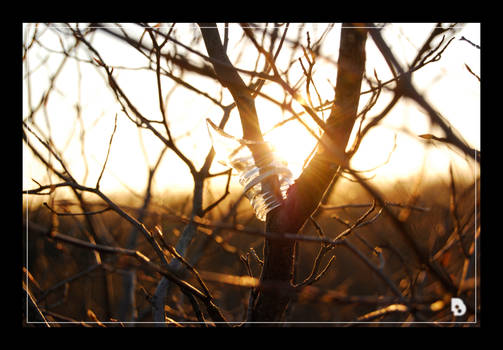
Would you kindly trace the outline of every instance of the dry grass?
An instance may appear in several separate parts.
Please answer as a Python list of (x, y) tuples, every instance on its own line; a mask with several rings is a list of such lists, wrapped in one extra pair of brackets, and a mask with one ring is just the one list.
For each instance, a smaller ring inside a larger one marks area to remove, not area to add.
[[(449, 302), (451, 296), (431, 271), (417, 260), (413, 251), (382, 213), (369, 224), (355, 230), (347, 238), (348, 242), (361, 253), (389, 279), (387, 284), (364, 260), (343, 244), (337, 245), (321, 262), (322, 268), (333, 254), (336, 260), (319, 281), (304, 289), (288, 310), (287, 318), (289, 322), (315, 322), (309, 325), (340, 326), (347, 322), (366, 321), (373, 323), (355, 323), (351, 325), (392, 325), (423, 325), (409, 322), (431, 322), (474, 321), (475, 291), (473, 259), (463, 253), (473, 254), (473, 245), (479, 219), (479, 210), (473, 186), (469, 184), (456, 184), (456, 203), (451, 205), (451, 191), (449, 183), (425, 184), (413, 205), (424, 210), (390, 207), (391, 212), (403, 219), (408, 231), (422, 252), (448, 275), (455, 286), (459, 287), (462, 278), (465, 285), (459, 295), (468, 303), (470, 309), (464, 317), (453, 318)], [(106, 268), (93, 268), (95, 261), (92, 251), (50, 240), (47, 235), (55, 217), (45, 205), (30, 206), (26, 241), (28, 266), (33, 280), (29, 280), (29, 286), (49, 320), (60, 322), (63, 316), (74, 320), (92, 322), (94, 316), (108, 327), (117, 316), (122, 287), (122, 272), (131, 266), (128, 260), (116, 255), (102, 255)], [(248, 275), (246, 266), (240, 258), (253, 250), (261, 257), (263, 238), (224, 230), (220, 232), (218, 240), (208, 240), (203, 232), (198, 236), (187, 256), (200, 255), (194, 266), (202, 275), (213, 296), (229, 321), (240, 322), (245, 319), (249, 288), (219, 281), (206, 272), (240, 276)], [(327, 237), (334, 238), (348, 227), (345, 223), (354, 223), (368, 208), (354, 205), (371, 203), (371, 199), (354, 183), (342, 183), (335, 188), (337, 195), (328, 202), (333, 205), (353, 205), (349, 207), (322, 211), (316, 220)], [(163, 205), (153, 202), (143, 223), (150, 229), (160, 224), (166, 241), (174, 245), (184, 224), (173, 220), (173, 214), (167, 208), (179, 214), (187, 214), (190, 208), (186, 197), (180, 196)], [(124, 247), (133, 227), (111, 210), (93, 216), (100, 238), (109, 245)], [(137, 268), (136, 307), (140, 323), (152, 321), (149, 297), (153, 294), (160, 275)], [(302, 242), (297, 245), (296, 283), (302, 281), (311, 271), (319, 244)], [(176, 289), (173, 295), (168, 296), (167, 315), (177, 322), (196, 320), (189, 301)], [(57, 216), (57, 231), (85, 240), (83, 216)], [(393, 203), (409, 204), (414, 193), (410, 193), (410, 186), (397, 184), (392, 188), (385, 189), (386, 200)], [(242, 224), (248, 229), (260, 230), (261, 226), (245, 201), (232, 221)], [(391, 290), (389, 284), (394, 284), (409, 304), (405, 311), (388, 306), (401, 302)], [(156, 262), (156, 257), (147, 241), (140, 237), (137, 249)], [(117, 199), (124, 209), (134, 217), (137, 204)], [(259, 277), (260, 265), (251, 253), (250, 267), (254, 277)], [(55, 202), (59, 212), (66, 210), (75, 212), (78, 208), (63, 202)], [(301, 234), (317, 236), (317, 231), (312, 223), (307, 223)], [(234, 199), (230, 196), (220, 207), (222, 214)], [(216, 223), (222, 219), (220, 212), (216, 209), (211, 219)], [(53, 289), (60, 282), (72, 276), (78, 277)], [(186, 280), (196, 286), (196, 280), (190, 275), (185, 275)], [(468, 268), (463, 278), (464, 264), (468, 262)], [(455, 229), (461, 233), (463, 249), (459, 241), (460, 236)], [(96, 204), (92, 208), (97, 210), (103, 207)]]

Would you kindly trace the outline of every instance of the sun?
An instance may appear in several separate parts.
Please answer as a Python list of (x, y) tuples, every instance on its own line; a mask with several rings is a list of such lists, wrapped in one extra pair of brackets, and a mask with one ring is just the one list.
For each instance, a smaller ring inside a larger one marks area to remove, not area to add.
[[(291, 120), (279, 126), (277, 124), (264, 128), (263, 138), (270, 146), (276, 158), (287, 163), (287, 168), (291, 171), (293, 179), (298, 178), (316, 146), (317, 140), (302, 124), (295, 120)], [(240, 132), (231, 128), (226, 128), (229, 130), (221, 130), (208, 118), (207, 123), (210, 139), (216, 153), (215, 158), (217, 162), (225, 166), (230, 166), (235, 167), (229, 161), (231, 154), (237, 159), (250, 156), (246, 148), (240, 147), (239, 136), (235, 136)], [(240, 150), (245, 153), (236, 153), (236, 150)]]
[(292, 121), (272, 130), (264, 135), (265, 140), (270, 143), (277, 156), (288, 163), (288, 167), (292, 173), (294, 178), (297, 178), (301, 173), (306, 162), (316, 145), (316, 139), (299, 123)]

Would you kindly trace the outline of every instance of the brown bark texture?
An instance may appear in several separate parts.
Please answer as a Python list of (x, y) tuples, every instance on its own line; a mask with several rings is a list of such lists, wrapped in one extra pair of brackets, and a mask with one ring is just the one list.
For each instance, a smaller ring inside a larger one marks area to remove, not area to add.
[[(365, 64), (365, 46), (367, 34), (366, 30), (354, 24), (344, 23), (342, 27), (338, 64), (338, 71), (335, 92), (335, 102), (325, 126), (325, 132), (321, 139), (322, 144), (300, 176), (288, 191), (282, 205), (268, 213), (266, 221), (266, 231), (274, 233), (297, 233), (318, 206), (324, 194), (336, 175), (338, 169), (344, 162), (344, 152), (357, 115), (361, 85)], [(253, 98), (238, 73), (232, 66), (223, 47), (215, 24), (201, 23), (200, 27), (209, 56), (213, 59), (212, 64), (221, 83), (228, 88), (234, 98), (240, 115), (244, 138), (262, 142), (262, 136)], [(264, 264), (260, 278), (261, 282), (273, 282), (278, 285), (291, 285), (293, 277), (293, 265), (295, 254), (295, 242), (291, 240), (275, 239), (266, 239), (264, 247)], [(281, 322), (291, 295), (285, 292), (291, 288), (268, 288), (259, 291), (249, 319), (254, 325), (263, 322)], [(264, 159), (264, 153), (269, 150), (257, 147), (251, 150), (255, 159)], [(277, 179), (272, 179), (265, 187), (269, 186), (277, 193)]]

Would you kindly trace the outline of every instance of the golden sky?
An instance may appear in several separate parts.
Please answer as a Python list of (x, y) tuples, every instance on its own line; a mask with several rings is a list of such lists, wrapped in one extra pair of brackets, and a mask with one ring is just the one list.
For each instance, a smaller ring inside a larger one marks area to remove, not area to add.
[[(101, 170), (117, 113), (117, 128), (100, 188), (106, 192), (123, 191), (126, 186), (141, 192), (145, 186), (148, 169), (156, 160), (163, 144), (148, 131), (139, 130), (123, 113), (111, 90), (105, 86), (104, 76), (89, 64), (69, 61), (57, 79), (56, 88), (45, 109), (36, 115), (35, 121), (45, 133), (51, 135), (56, 146), (63, 150), (73, 175), (87, 185), (94, 186)], [(423, 134), (439, 133), (415, 104), (402, 100), (378, 127), (374, 128), (364, 140), (352, 161), (352, 167), (359, 170), (376, 169), (364, 174), (368, 177), (374, 176), (374, 180), (387, 182), (410, 177), (421, 168), (426, 158), (429, 177), (445, 174), (451, 161), (470, 176), (476, 176), (477, 170), (464, 157), (440, 143), (425, 147), (426, 142), (416, 136)], [(480, 45), (480, 23), (465, 24), (439, 60), (426, 66), (414, 74), (414, 85), (427, 99), (460, 133), (473, 148), (480, 149), (480, 82), (467, 70), (466, 65), (480, 77), (480, 50), (459, 38), (463, 36)], [(172, 134), (178, 136), (177, 145), (200, 168), (211, 145), (205, 121), (207, 117), (218, 124), (222, 115), (221, 109), (206, 99), (179, 87), (172, 94), (166, 109)], [(294, 174), (299, 175), (303, 162), (315, 144), (315, 139), (298, 123), (290, 122), (266, 135), (281, 156), (287, 160)], [(130, 98), (150, 119), (160, 119), (155, 75), (144, 70), (128, 70), (116, 69), (114, 75)], [(35, 104), (63, 56), (55, 53), (48, 55), (46, 49), (34, 44), (23, 67), (23, 76), (32, 71), (30, 80), (31, 96), (27, 95), (27, 80), (23, 78), (23, 119), (27, 117), (29, 98)], [(434, 24), (401, 24), (388, 25), (383, 32), (383, 36), (402, 63), (410, 62), (433, 28)], [(161, 164), (155, 182), (155, 189), (175, 191), (192, 187), (192, 180), (187, 168), (173, 153), (168, 151)], [(104, 61), (111, 66), (141, 67), (146, 65), (146, 60), (140, 55), (106, 35), (98, 32), (93, 39), (93, 45), (100, 48)], [(333, 99), (333, 86), (336, 80), (336, 66), (320, 59), (315, 67), (314, 78), (323, 101)], [(23, 190), (36, 187), (31, 178), (41, 183), (48, 183), (47, 171), (37, 162), (23, 143)], [(289, 115), (268, 101), (257, 97), (256, 104), (262, 130), (266, 132)], [(367, 42), (367, 75), (374, 76), (374, 69), (383, 82), (392, 75), (370, 38)], [(323, 54), (336, 60), (338, 50), (337, 42), (340, 29), (336, 26), (325, 39), (333, 44), (324, 48)], [(238, 58), (240, 29), (230, 26), (229, 54), (233, 63)], [(245, 69), (253, 69), (256, 54), (250, 45), (241, 57), (238, 66)], [(53, 31), (47, 30), (39, 39), (46, 48), (59, 49), (60, 43)], [(240, 138), (241, 132), (237, 111), (233, 110), (225, 131)], [(218, 90), (210, 80), (190, 77), (192, 83), (216, 97)], [(313, 39), (322, 34), (326, 25), (320, 23), (305, 25)], [(390, 95), (384, 92), (370, 116), (376, 115), (389, 101)], [(281, 90), (271, 83), (264, 86), (263, 91), (281, 100)], [(280, 69), (291, 57), (286, 47), (277, 58)], [(190, 33), (192, 29), (190, 24), (177, 24), (178, 31)], [(165, 94), (169, 91), (173, 81), (166, 78), (162, 81)], [(77, 121), (75, 105), (80, 99), (82, 119)], [(299, 76), (303, 72), (298, 64), (292, 67), (292, 76)], [(26, 38), (33, 32), (33, 25), (25, 25)], [(225, 104), (231, 102), (231, 96), (224, 90), (223, 99)], [(215, 162), (212, 170), (216, 172), (226, 169)], [(361, 109), (365, 104), (366, 98), (364, 94), (360, 101)], [(84, 147), (81, 142), (81, 131), (85, 131)], [(79, 56), (88, 59), (84, 51), (79, 51)], [(197, 47), (205, 54), (203, 45)]]

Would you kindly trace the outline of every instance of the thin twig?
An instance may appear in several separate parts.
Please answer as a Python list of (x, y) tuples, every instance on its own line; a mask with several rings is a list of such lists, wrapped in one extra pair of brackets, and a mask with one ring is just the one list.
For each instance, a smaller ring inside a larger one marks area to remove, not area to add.
[[(358, 204), (354, 203), (356, 204), (333, 205), (321, 205), (320, 208), (324, 210), (334, 210), (338, 209), (355, 208), (361, 208), (370, 207), (373, 205), (372, 203), (368, 204)], [(400, 203), (390, 202), (386, 201), (384, 206), (392, 206), (414, 210), (425, 212), (430, 210), (430, 208), (404, 204)]]
[[(319, 268), (321, 263), (322, 258), (330, 251), (335, 247), (325, 243), (321, 243), (321, 245), (312, 267), (311, 272), (303, 281), (295, 285), (296, 288), (302, 287), (306, 285), (310, 285), (317, 281), (325, 274), (335, 258), (335, 255), (332, 256), (324, 268), (320, 270)], [(315, 219), (311, 215), (309, 219), (314, 226), (315, 226), (316, 230), (321, 238), (326, 237), (321, 227)]]
[[(342, 232), (338, 235), (337, 234), (336, 238), (333, 240), (336, 241), (340, 240), (350, 234), (355, 228), (359, 227), (368, 216), (369, 215), (373, 212), (375, 208), (376, 202), (374, 201), (369, 209), (360, 217), (347, 229)], [(378, 214), (377, 213), (376, 218)]]
[(465, 258), (469, 258), (469, 254), (465, 247), (461, 234), (460, 229), (460, 221), (458, 215), (457, 202), (456, 189), (453, 170), (451, 163), (449, 167), (450, 183), (450, 191), (451, 189), (449, 208), (453, 223), (454, 226), (453, 229), (455, 233), (458, 237), (460, 246)]
[(470, 73), (475, 77), (477, 78), (479, 82), (481, 81), (479, 76), (473, 72), (469, 66), (465, 63), (465, 66), (466, 68), (469, 72)]
[[(472, 157), (475, 155), (475, 161), (480, 163), (480, 152), (473, 149), (463, 140), (459, 134), (425, 99), (416, 89), (412, 83), (410, 73), (406, 73), (397, 60), (388, 45), (384, 40), (379, 30), (370, 24), (370, 28), (368, 30), (379, 50), (392, 70), (397, 69), (397, 75), (402, 75), (398, 81), (397, 89), (400, 93), (416, 102), (421, 108), (425, 110), (430, 119), (442, 129), (446, 135), (446, 141), (455, 146), (463, 152), (466, 156)], [(442, 51), (432, 59), (438, 60)]]
[(177, 259), (186, 267), (188, 268), (197, 280), (203, 289), (204, 292), (208, 298), (212, 298), (211, 294), (209, 290), (201, 278), (199, 274), (195, 268), (182, 256), (177, 252), (175, 248), (167, 243), (162, 239), (163, 235), (161, 228), (157, 225), (155, 228), (158, 234), (163, 245), (169, 252), (171, 254)]
[(96, 188), (99, 189), (100, 181), (104, 172), (109, 156), (113, 139), (114, 136), (116, 131), (117, 125), (117, 113), (115, 116), (114, 122), (114, 126), (110, 139), (106, 156), (103, 166), (97, 181), (96, 184)]
[(465, 37), (463, 35), (459, 40), (468, 42), (470, 44), (474, 47), (478, 49), (482, 48), (479, 45), (475, 44), (471, 41)]
[(189, 293), (196, 297), (204, 303), (208, 311), (214, 320), (220, 322), (226, 322), (221, 313), (214, 304), (212, 299), (206, 293), (202, 292), (187, 282), (179, 278), (165, 267), (162, 267), (152, 262), (149, 258), (139, 251), (135, 250), (89, 243), (73, 237), (59, 233), (53, 233), (50, 238), (68, 243), (79, 247), (96, 250), (106, 253), (125, 255), (135, 258), (142, 266), (159, 273), (174, 283), (184, 291), (184, 293)]
[(392, 304), (361, 316), (356, 319), (359, 321), (368, 321), (393, 313), (400, 312), (404, 313), (409, 311), (409, 309), (406, 305), (400, 304)]
[(388, 285), (391, 290), (400, 300), (404, 300), (404, 297), (398, 288), (384, 272), (383, 269), (377, 266), (373, 263), (362, 253), (351, 243), (347, 240), (343, 240), (342, 245), (346, 247), (351, 251), (371, 269), (375, 272), (380, 279)]
[(107, 207), (103, 209), (95, 211), (91, 211), (78, 213), (58, 212), (52, 208), (46, 203), (48, 202), (43, 202), (43, 205), (48, 208), (51, 212), (59, 216), (66, 216), (85, 215), (93, 215), (103, 213), (112, 209), (111, 207)]
[(49, 294), (53, 292), (59, 288), (80, 278), (86, 276), (92, 272), (93, 271), (102, 266), (102, 264), (93, 264), (86, 269), (71, 276), (70, 276), (55, 284), (51, 287), (45, 290), (41, 296), (39, 298), (39, 302), (40, 302), (46, 299)]
[(229, 168), (228, 170), (223, 173), (228, 175), (227, 176), (227, 181), (225, 189), (223, 195), (213, 203), (209, 205), (208, 206), (207, 208), (203, 209), (203, 216), (208, 212), (210, 211), (222, 202), (230, 193), (229, 189), (231, 178), (232, 172), (232, 168)]

